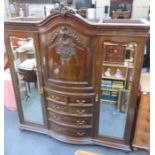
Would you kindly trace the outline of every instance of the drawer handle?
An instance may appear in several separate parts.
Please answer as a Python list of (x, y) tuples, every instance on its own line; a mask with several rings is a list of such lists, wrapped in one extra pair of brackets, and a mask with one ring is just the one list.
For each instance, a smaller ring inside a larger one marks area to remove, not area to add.
[(51, 98), (56, 100), (60, 98), (58, 97), (56, 97), (52, 95)]
[(53, 117), (55, 120), (59, 120), (61, 118), (55, 115), (53, 115)]
[(79, 101), (81, 100), (76, 100), (77, 103), (81, 102)]
[(85, 100), (80, 101), (83, 103), (84, 103), (87, 101)]
[(85, 122), (85, 120), (76, 120), (76, 123), (80, 125), (84, 124)]
[(56, 106), (56, 110), (60, 110), (60, 107), (58, 106)]
[(58, 110), (60, 110), (60, 107), (55, 105), (53, 105), (52, 108)]
[(75, 133), (79, 136), (81, 136), (85, 135), (85, 132), (77, 132)]
[(58, 97), (54, 98), (57, 100), (60, 98)]
[(86, 100), (83, 100), (79, 101), (81, 100), (76, 100), (77, 103), (82, 104), (86, 102)]
[(52, 99), (55, 99), (55, 96), (51, 96)]
[(85, 112), (85, 110), (79, 110), (79, 109), (75, 111), (80, 114), (81, 114)]

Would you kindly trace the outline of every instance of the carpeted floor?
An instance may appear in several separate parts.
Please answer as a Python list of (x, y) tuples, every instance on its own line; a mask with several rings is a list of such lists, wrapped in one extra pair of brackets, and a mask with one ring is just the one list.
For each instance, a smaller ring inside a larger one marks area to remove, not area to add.
[(116, 105), (112, 104), (101, 103), (100, 106), (99, 129), (99, 134), (102, 135), (106, 136), (119, 138), (122, 139), (124, 135), (125, 124), (126, 120), (126, 113), (122, 113), (117, 111)]
[(39, 134), (32, 132), (25, 131), (21, 131), (18, 126), (19, 126), (18, 117), (16, 112), (10, 111), (6, 109), (4, 110), (5, 114), (4, 116), (5, 120), (4, 129), (5, 133), (4, 137), (5, 143), (5, 155), (74, 155), (74, 152), (79, 149), (90, 151), (104, 155), (149, 155), (148, 151), (140, 150), (126, 153), (126, 152), (120, 150), (104, 147), (92, 145), (73, 145), (61, 142), (58, 141), (52, 138), (45, 135)]

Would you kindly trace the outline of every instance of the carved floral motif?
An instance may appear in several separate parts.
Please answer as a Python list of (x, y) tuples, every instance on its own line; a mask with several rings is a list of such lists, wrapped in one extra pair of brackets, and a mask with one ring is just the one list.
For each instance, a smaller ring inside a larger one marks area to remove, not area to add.
[(51, 47), (55, 47), (56, 51), (56, 53), (60, 55), (62, 57), (60, 58), (66, 59), (71, 57), (75, 55), (77, 50), (76, 47), (81, 48), (79, 49), (84, 50), (85, 46), (84, 45), (80, 40), (78, 36), (77, 36), (75, 32), (70, 32), (66, 26), (61, 26), (63, 27), (58, 28), (52, 36), (51, 40), (50, 40), (49, 44), (53, 46)]

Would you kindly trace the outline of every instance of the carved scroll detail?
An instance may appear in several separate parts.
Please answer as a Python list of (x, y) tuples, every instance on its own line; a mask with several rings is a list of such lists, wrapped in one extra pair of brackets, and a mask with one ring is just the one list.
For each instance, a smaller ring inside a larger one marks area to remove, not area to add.
[(70, 57), (75, 55), (76, 53), (76, 47), (81, 48), (79, 49), (84, 50), (86, 48), (84, 44), (80, 41), (79, 37), (77, 36), (75, 32), (70, 32), (66, 26), (61, 26), (63, 27), (58, 28), (52, 36), (52, 37), (48, 44), (52, 45), (54, 48), (54, 45), (56, 49), (56, 53), (60, 55), (61, 57), (61, 58), (65, 59), (70, 58)]

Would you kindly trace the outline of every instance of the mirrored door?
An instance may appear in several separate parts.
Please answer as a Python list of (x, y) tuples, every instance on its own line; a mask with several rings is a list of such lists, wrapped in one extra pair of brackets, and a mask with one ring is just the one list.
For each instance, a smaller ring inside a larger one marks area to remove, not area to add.
[(130, 43), (126, 43), (120, 44), (122, 43), (108, 42), (104, 42), (103, 47), (103, 52), (102, 71), (102, 75), (100, 85), (100, 101), (99, 122), (99, 127), (98, 131), (99, 135), (106, 137), (108, 137), (118, 139), (124, 139), (124, 135), (126, 122), (127, 118), (127, 113), (129, 105), (129, 101), (131, 90), (133, 78), (134, 64), (135, 56), (137, 49), (137, 44), (132, 42)]
[[(34, 41), (32, 37), (28, 37), (22, 38), (14, 36), (12, 36), (9, 38), (12, 51), (12, 55), (13, 57), (12, 59), (14, 67), (15, 74), (17, 78), (17, 89), (19, 90), (20, 102), (22, 109), (22, 114), (24, 118), (24, 122), (27, 122), (42, 125), (44, 124), (43, 118), (42, 101), (40, 93), (42, 93), (42, 87), (40, 86), (40, 82), (37, 67), (36, 55), (36, 51), (34, 47)], [(11, 77), (14, 78), (16, 77)]]

